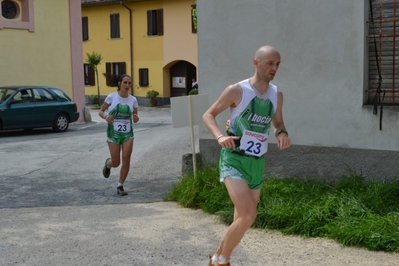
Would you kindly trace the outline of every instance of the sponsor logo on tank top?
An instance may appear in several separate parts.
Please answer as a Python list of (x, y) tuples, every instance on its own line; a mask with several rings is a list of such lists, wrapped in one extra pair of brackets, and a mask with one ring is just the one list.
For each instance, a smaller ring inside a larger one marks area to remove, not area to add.
[(245, 135), (247, 136), (254, 137), (259, 141), (261, 142), (265, 142), (267, 141), (267, 137), (263, 134), (260, 134), (255, 132), (249, 131), (245, 131)]
[(249, 121), (259, 123), (267, 124), (271, 122), (272, 118), (269, 116), (262, 116), (252, 113), (251, 113), (248, 118)]
[(118, 117), (128, 117), (131, 115), (129, 114), (124, 113), (116, 112), (115, 116)]

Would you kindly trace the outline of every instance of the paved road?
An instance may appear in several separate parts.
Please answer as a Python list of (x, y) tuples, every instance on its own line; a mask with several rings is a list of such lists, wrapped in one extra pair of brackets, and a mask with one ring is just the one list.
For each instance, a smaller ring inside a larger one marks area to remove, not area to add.
[[(181, 156), (192, 151), (189, 128), (173, 129), (170, 108), (140, 108), (140, 121), (136, 126), (135, 141), (130, 174), (125, 186), (130, 195), (123, 197), (116, 196), (117, 171), (113, 170), (109, 179), (102, 178), (101, 170), (108, 151), (104, 138), (105, 123), (92, 111), (93, 123), (72, 125), (68, 132), (57, 135), (46, 129), (29, 132), (0, 132), (0, 265), (199, 265), (207, 265), (206, 256), (214, 250), (220, 237), (226, 228), (213, 216), (205, 214), (198, 210), (185, 209), (172, 202), (162, 202), (162, 198), (181, 175)], [(332, 241), (321, 239), (305, 239), (256, 230), (250, 230), (234, 254), (234, 265), (340, 265), (379, 266), (398, 265), (399, 258), (397, 254), (380, 253), (351, 248), (344, 248)]]
[(108, 147), (105, 141), (105, 132), (106, 122), (97, 116), (97, 111), (91, 112), (93, 122), (86, 124), (71, 125), (69, 130), (64, 133), (53, 133), (51, 129), (39, 130), (32, 132), (0, 132), (0, 158), (1, 170), (0, 177), (3, 184), (0, 188), (0, 207), (14, 208), (23, 207), (68, 206), (101, 204), (111, 204), (160, 201), (166, 192), (181, 174), (182, 155), (191, 152), (191, 137), (189, 128), (172, 128), (172, 120), (170, 114), (170, 108), (147, 108), (143, 107), (139, 114), (141, 119), (139, 123), (135, 124), (135, 141), (130, 173), (124, 187), (131, 192), (132, 196), (120, 198), (116, 195), (116, 186), (119, 169), (113, 169), (109, 179), (105, 179), (102, 175), (102, 168), (105, 160), (109, 155)]

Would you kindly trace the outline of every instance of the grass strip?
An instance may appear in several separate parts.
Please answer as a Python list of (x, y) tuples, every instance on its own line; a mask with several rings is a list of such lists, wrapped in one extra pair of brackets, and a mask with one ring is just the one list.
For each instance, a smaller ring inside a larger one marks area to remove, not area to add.
[[(352, 175), (343, 177), (333, 182), (317, 179), (280, 178), (266, 177), (264, 183), (258, 207), (258, 215), (253, 225), (254, 228), (269, 229), (277, 230), (285, 234), (299, 235), (307, 237), (321, 237), (333, 239), (346, 246), (356, 246), (378, 251), (399, 252), (399, 180), (383, 181), (367, 181), (360, 175)], [(234, 207), (223, 184), (219, 182), (219, 175), (217, 166), (210, 166), (198, 172), (196, 178), (191, 172), (181, 178), (168, 193), (164, 200), (169, 201), (177, 201), (184, 207), (204, 210), (205, 212), (218, 215), (224, 223), (229, 224), (233, 221)]]

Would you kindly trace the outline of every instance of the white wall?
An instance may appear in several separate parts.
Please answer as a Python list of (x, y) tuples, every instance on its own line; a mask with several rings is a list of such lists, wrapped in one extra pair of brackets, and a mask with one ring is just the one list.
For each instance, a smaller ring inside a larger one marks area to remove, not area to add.
[[(303, 0), (299, 1), (285, 0), (219, 0), (215, 1), (197, 0), (198, 16), (198, 78), (200, 85), (200, 93), (209, 93), (210, 104), (215, 101), (225, 87), (242, 79), (250, 77), (254, 72), (252, 61), (254, 53), (261, 45), (272, 45), (281, 52), (282, 62), (274, 82), (284, 93), (283, 113), (286, 125), (294, 144), (301, 145), (399, 151), (399, 107), (384, 107), (382, 131), (379, 130), (379, 116), (373, 115), (371, 106), (364, 106), (364, 92), (367, 87), (367, 55), (366, 24), (368, 9), (368, 0)], [(205, 139), (212, 138), (202, 125), (200, 131), (200, 138)], [(222, 129), (227, 115), (227, 111), (217, 120)]]

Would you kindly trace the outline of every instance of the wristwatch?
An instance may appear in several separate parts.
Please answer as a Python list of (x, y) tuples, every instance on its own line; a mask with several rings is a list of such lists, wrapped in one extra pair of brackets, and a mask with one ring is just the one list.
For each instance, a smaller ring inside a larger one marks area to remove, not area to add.
[(288, 138), (288, 132), (282, 129), (278, 129), (280, 130), (277, 130), (275, 136), (277, 137), (282, 133), (286, 134)]

